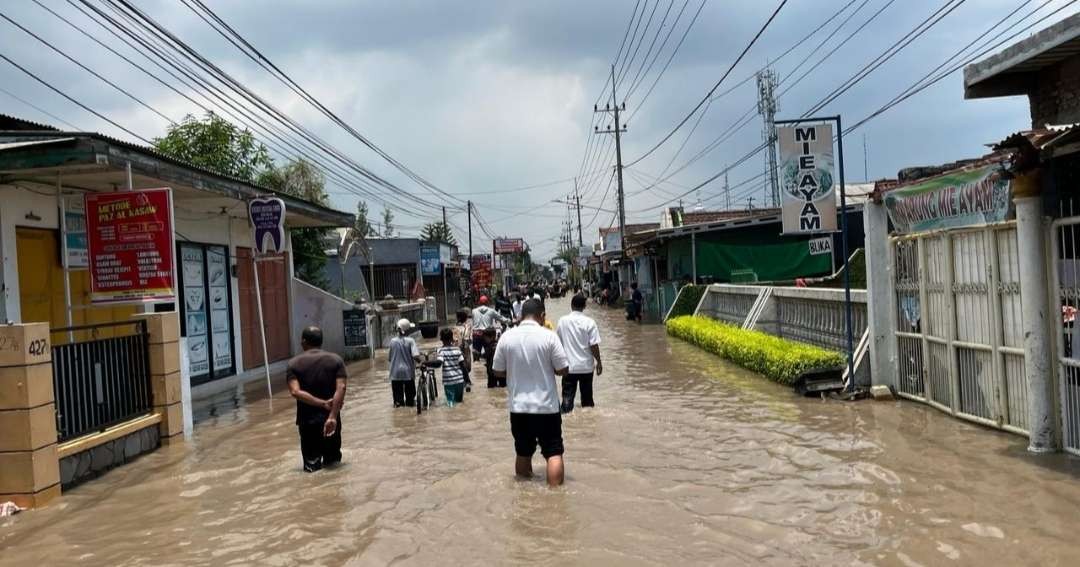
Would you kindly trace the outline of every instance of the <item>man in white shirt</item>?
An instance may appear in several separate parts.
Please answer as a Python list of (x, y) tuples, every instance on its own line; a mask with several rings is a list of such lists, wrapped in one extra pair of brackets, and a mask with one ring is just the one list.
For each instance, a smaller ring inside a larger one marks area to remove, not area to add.
[(513, 302), (512, 307), (513, 318), (515, 322), (521, 320), (522, 311), (522, 307), (525, 300), (520, 297), (520, 295), (515, 293)]
[(571, 303), (572, 312), (559, 320), (556, 330), (557, 335), (567, 355), (569, 363), (568, 373), (562, 379), (562, 413), (568, 413), (573, 410), (577, 389), (580, 384), (582, 407), (593, 407), (593, 376), (602, 374), (603, 370), (599, 346), (601, 341), (597, 325), (594, 320), (583, 313), (587, 302), (586, 298), (581, 294), (573, 296)]
[(562, 484), (564, 479), (563, 447), (560, 406), (556, 377), (567, 375), (569, 363), (565, 352), (556, 335), (543, 327), (545, 315), (542, 303), (536, 300), (527, 300), (522, 308), (522, 320), (520, 324), (503, 335), (496, 348), (493, 369), (496, 375), (507, 380), (511, 430), (514, 439), (516, 455), (515, 472), (524, 478), (532, 476), (532, 458), (538, 444), (547, 463), (546, 468), (548, 485), (554, 487)]

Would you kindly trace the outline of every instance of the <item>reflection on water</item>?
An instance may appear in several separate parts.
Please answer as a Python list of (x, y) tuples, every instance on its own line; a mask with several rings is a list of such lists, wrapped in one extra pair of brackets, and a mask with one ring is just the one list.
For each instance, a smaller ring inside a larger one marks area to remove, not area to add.
[[(355, 363), (343, 420), (345, 464), (336, 470), (302, 475), (291, 400), (278, 392), (271, 411), (260, 386), (230, 394), (200, 414), (200, 424), (190, 444), (165, 448), (71, 491), (48, 509), (0, 520), (0, 565), (48, 565), (77, 560), (90, 565), (200, 564), (502, 564), (531, 563), (556, 565), (795, 564), (1075, 564), (1080, 546), (1072, 532), (1080, 515), (1080, 469), (1063, 455), (1035, 459), (1024, 452), (1024, 439), (978, 428), (913, 403), (845, 403), (803, 398), (683, 343), (668, 340), (660, 326), (626, 324), (620, 312), (589, 309), (601, 322), (606, 373), (596, 381), (598, 407), (565, 418), (567, 484), (551, 491), (541, 479), (515, 480), (504, 391), (476, 388), (458, 408), (439, 407), (419, 417), (407, 410), (393, 410), (383, 361)], [(557, 314), (566, 310), (566, 300), (551, 306)]]

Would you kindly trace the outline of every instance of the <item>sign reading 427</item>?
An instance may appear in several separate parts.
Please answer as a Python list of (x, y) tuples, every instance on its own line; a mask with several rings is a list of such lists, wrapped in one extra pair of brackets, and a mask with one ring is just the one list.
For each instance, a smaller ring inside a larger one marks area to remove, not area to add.
[(834, 174), (833, 131), (831, 124), (797, 125), (776, 128), (780, 153), (779, 173), (782, 197), (782, 220), (784, 233), (811, 233), (835, 231), (837, 226)]

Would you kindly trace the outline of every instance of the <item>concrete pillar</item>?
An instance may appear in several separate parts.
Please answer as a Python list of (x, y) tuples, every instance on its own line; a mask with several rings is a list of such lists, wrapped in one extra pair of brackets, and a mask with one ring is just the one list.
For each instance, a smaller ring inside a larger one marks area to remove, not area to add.
[(11, 501), (24, 508), (40, 507), (60, 494), (60, 482), (57, 443), (56, 416), (54, 399), (49, 328), (47, 323), (0, 325), (0, 502)]
[(1056, 451), (1053, 381), (1048, 289), (1046, 284), (1047, 274), (1045, 235), (1039, 186), (1039, 177), (1037, 171), (1013, 179), (1013, 190), (1016, 212), (1025, 359), (1025, 371), (1028, 387), (1029, 451), (1037, 453)]
[(894, 344), (892, 315), (895, 310), (895, 302), (892, 295), (893, 266), (889, 241), (887, 212), (883, 204), (868, 202), (863, 209), (864, 221), (865, 243), (864, 251), (866, 262), (868, 322), (869, 328), (869, 350), (871, 366), (871, 384), (896, 387), (896, 358), (893, 350)]
[(177, 312), (148, 314), (144, 316), (148, 325), (153, 407), (153, 411), (162, 417), (159, 427), (161, 443), (165, 444), (182, 439), (184, 428), (184, 414), (182, 401), (180, 361), (179, 325)]

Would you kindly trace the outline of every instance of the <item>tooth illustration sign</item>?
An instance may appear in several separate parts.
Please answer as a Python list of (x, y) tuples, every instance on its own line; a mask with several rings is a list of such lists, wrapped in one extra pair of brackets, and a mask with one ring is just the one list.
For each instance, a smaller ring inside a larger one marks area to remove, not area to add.
[(248, 208), (250, 220), (254, 234), (254, 242), (256, 250), (259, 254), (272, 253), (284, 252), (285, 242), (284, 221), (286, 211), (284, 201), (278, 198), (268, 197), (261, 197), (250, 200)]

